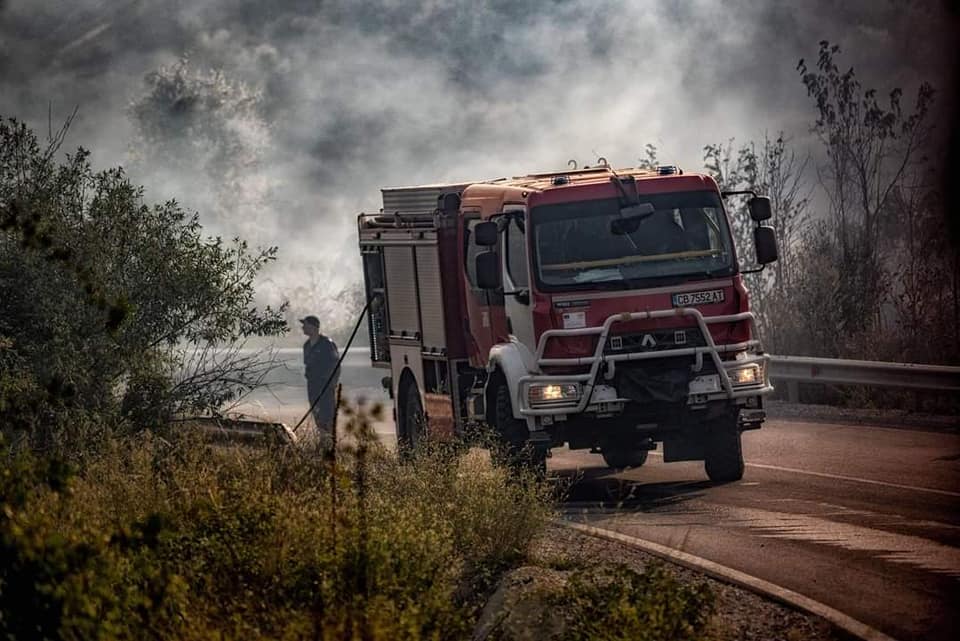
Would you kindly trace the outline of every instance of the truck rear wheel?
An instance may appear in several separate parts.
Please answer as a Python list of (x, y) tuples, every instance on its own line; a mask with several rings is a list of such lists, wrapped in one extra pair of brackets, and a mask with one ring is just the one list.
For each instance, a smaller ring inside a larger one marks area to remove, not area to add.
[(528, 442), (528, 429), (525, 421), (515, 418), (513, 414), (510, 393), (506, 382), (501, 380), (495, 389), (494, 398), (494, 414), (495, 426), (501, 441), (502, 450), (497, 457), (504, 463), (516, 471), (528, 470), (540, 479), (546, 475), (546, 461), (547, 453), (546, 449), (534, 446)]
[(716, 483), (727, 483), (742, 479), (744, 471), (744, 465), (741, 442), (741, 433), (739, 429), (737, 415), (736, 414), (712, 422), (708, 427), (705, 457), (705, 469), (710, 480)]

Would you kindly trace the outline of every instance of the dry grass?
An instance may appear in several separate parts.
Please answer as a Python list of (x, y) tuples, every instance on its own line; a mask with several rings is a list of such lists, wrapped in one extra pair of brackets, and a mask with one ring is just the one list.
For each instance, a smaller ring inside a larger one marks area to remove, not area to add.
[(314, 451), (291, 448), (213, 444), (194, 437), (143, 435), (111, 441), (72, 475), (26, 454), (4, 453), (22, 472), (4, 476), (0, 525), (0, 634), (53, 638), (316, 639), (451, 639), (467, 637), (484, 596), (501, 572), (524, 559), (529, 543), (550, 517), (550, 491), (534, 481), (514, 479), (475, 453), (437, 445), (402, 463), (371, 439), (370, 425), (378, 408), (348, 410), (345, 417), (352, 437), (333, 464)]

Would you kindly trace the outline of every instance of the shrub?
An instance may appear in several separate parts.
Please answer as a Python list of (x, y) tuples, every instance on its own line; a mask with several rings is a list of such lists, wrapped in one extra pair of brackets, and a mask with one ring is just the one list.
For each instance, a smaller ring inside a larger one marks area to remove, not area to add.
[(5, 310), (0, 317), (0, 425), (29, 430), (58, 428), (57, 416), (72, 416), (77, 409), (107, 417), (122, 414), (135, 425), (153, 427), (178, 411), (217, 408), (227, 399), (261, 382), (263, 370), (247, 357), (230, 348), (250, 337), (276, 335), (287, 330), (282, 309), (260, 308), (254, 304), (254, 281), (260, 269), (275, 259), (276, 248), (252, 250), (240, 238), (229, 242), (204, 236), (196, 215), (186, 212), (174, 201), (148, 206), (142, 188), (132, 185), (121, 167), (95, 172), (83, 148), (59, 162), (56, 157), (65, 129), (43, 148), (32, 131), (17, 120), (0, 118), (0, 296)]
[(571, 624), (563, 638), (567, 641), (685, 641), (704, 638), (714, 605), (714, 596), (705, 584), (685, 585), (666, 571), (662, 565), (652, 565), (640, 573), (625, 566), (615, 566), (599, 570), (578, 570), (573, 573), (563, 591), (552, 598), (553, 604)]
[(455, 639), (467, 637), (483, 595), (477, 587), (488, 587), (500, 571), (523, 560), (528, 543), (544, 525), (549, 514), (548, 492), (542, 485), (517, 483), (477, 454), (440, 448), (419, 453), (415, 462), (400, 462), (361, 433), (370, 426), (365, 411), (349, 413), (352, 436), (336, 465), (325, 463), (316, 451), (277, 446), (264, 447), (212, 444), (187, 434), (140, 433), (107, 441), (80, 469), (57, 476), (60, 465), (26, 453), (6, 455), (15, 465), (5, 465), (0, 582), (0, 634), (57, 639), (136, 638), (221, 639)]

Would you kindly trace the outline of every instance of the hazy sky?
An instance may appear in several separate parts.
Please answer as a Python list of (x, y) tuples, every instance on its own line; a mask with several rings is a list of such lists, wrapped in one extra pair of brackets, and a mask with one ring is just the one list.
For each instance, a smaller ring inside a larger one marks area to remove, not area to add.
[(257, 99), (244, 118), (232, 118), (225, 127), (255, 148), (258, 162), (237, 167), (234, 176), (250, 189), (255, 204), (208, 222), (217, 232), (245, 234), (254, 242), (280, 245), (281, 257), (268, 288), (273, 298), (307, 283), (298, 296), (323, 297), (324, 287), (353, 278), (359, 272), (353, 230), (358, 210), (376, 210), (381, 186), (494, 177), (564, 167), (570, 157), (591, 165), (600, 154), (617, 166), (634, 165), (649, 141), (659, 146), (661, 160), (699, 170), (703, 144), (734, 138), (746, 140), (784, 129), (801, 148), (808, 144), (812, 107), (796, 70), (798, 58), (815, 59), (819, 41), (825, 38), (842, 46), (841, 66), (853, 65), (864, 82), (883, 91), (902, 85), (909, 100), (921, 79), (933, 82), (946, 100), (956, 58), (957, 13), (941, 2), (873, 0), (795, 2), (566, 0), (527, 2), (520, 0), (328, 0), (0, 0), (0, 114), (20, 117), (46, 132), (48, 105), (56, 122), (80, 107), (67, 147), (86, 145), (98, 166), (130, 165), (137, 181), (148, 186), (148, 201), (175, 197), (204, 214), (218, 188), (197, 166), (204, 150), (194, 148), (177, 162), (156, 166), (130, 155), (136, 135), (129, 106), (147, 92), (146, 75), (187, 55), (194, 71), (221, 70), (228, 82), (245, 84)]

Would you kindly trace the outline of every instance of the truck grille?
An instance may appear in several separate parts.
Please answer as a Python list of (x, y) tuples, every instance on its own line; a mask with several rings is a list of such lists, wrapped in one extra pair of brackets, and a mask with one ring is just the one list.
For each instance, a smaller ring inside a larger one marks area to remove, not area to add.
[(659, 351), (691, 347), (702, 347), (706, 345), (704, 337), (698, 328), (686, 328), (664, 330), (660, 329), (630, 334), (610, 336), (604, 349), (604, 354), (613, 354), (634, 352)]

